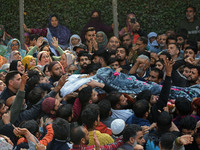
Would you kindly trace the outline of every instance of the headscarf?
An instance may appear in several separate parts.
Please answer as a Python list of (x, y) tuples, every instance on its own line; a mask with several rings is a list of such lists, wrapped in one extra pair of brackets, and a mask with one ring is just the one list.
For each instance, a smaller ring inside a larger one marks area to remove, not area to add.
[(59, 18), (55, 15), (51, 15), (53, 16), (50, 16), (49, 21), (49, 29), (51, 33), (52, 37), (54, 37), (58, 38), (58, 40), (59, 44), (64, 45), (66, 45), (68, 42), (70, 35), (70, 30), (64, 26), (59, 23), (59, 19), (58, 21), (58, 25), (57, 27), (53, 27), (51, 23), (51, 19), (52, 17), (56, 17), (57, 19)]
[(10, 71), (12, 71), (17, 70), (17, 66), (18, 62), (19, 61), (21, 60), (13, 60), (10, 64)]
[[(70, 45), (68, 49), (72, 52), (74, 47), (76, 46), (80, 46), (78, 45), (82, 44), (81, 41), (81, 39), (79, 35), (75, 34), (74, 34), (70, 37), (70, 41), (69, 45)], [(76, 45), (72, 45), (72, 41), (71, 43), (72, 39), (72, 38), (76, 38), (79, 39), (79, 43)]]
[(7, 59), (5, 57), (1, 56), (0, 57), (0, 68), (3, 64), (7, 63)]
[(131, 13), (129, 14), (128, 15), (126, 20), (127, 32), (130, 33), (132, 32), (131, 27), (128, 21), (130, 16), (134, 16), (136, 21), (136, 17), (135, 14)]
[(96, 35), (101, 34), (103, 35), (103, 42), (102, 43), (98, 43), (99, 50), (101, 48), (105, 48), (108, 42), (108, 39), (106, 35), (103, 31), (98, 31)]
[(135, 14), (131, 13), (127, 15), (126, 22), (126, 27), (122, 28), (120, 32), (119, 33), (120, 37), (121, 36), (126, 33), (132, 33), (132, 30), (128, 20), (129, 20), (130, 16), (134, 16), (135, 17), (135, 21), (137, 21)]
[(2, 65), (0, 69), (3, 70), (5, 70), (9, 68), (10, 67), (10, 63), (6, 63)]
[(8, 59), (10, 55), (11, 51), (12, 53), (11, 45), (13, 41), (17, 41), (19, 45), (19, 49), (18, 50), (20, 53), (22, 58), (24, 58), (26, 55), (26, 51), (22, 49), (21, 48), (21, 44), (19, 40), (15, 38), (11, 39), (8, 43), (7, 48), (6, 58)]
[(15, 50), (16, 51), (12, 51), (10, 54), (8, 61), (8, 63), (11, 63), (14, 59), (14, 55), (18, 53), (21, 55), (19, 51)]
[(28, 70), (32, 67), (34, 67), (29, 65), (29, 64), (31, 60), (31, 59), (35, 59), (33, 56), (29, 55), (28, 55), (24, 57), (21, 62), (22, 62), (22, 63), (25, 68), (26, 63), (28, 66)]
[[(75, 56), (74, 55), (69, 53), (70, 52), (64, 52), (63, 55), (64, 53), (67, 60), (67, 68), (72, 64), (76, 63), (75, 62)], [(64, 67), (64, 69), (65, 69), (65, 68)]]
[[(49, 55), (49, 53), (45, 51), (42, 51), (38, 53), (37, 57), (37, 61), (38, 65), (42, 67), (43, 65), (41, 63), (41, 58), (43, 53), (47, 53), (45, 54)], [(51, 62), (52, 61), (50, 55), (49, 58), (49, 62)]]
[(6, 141), (5, 138), (1, 137), (0, 138), (0, 147), (3, 149), (8, 150), (12, 150), (13, 148), (13, 146)]

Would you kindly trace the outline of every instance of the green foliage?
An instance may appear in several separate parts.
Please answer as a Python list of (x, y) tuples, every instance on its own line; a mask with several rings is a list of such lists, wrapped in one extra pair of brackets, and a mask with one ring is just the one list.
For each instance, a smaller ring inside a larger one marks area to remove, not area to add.
[[(91, 11), (95, 9), (100, 10), (102, 18), (105, 24), (111, 25), (113, 20), (112, 17), (112, 0), (55, 0), (24, 0), (24, 15), (25, 23), (27, 27), (38, 28), (44, 28), (48, 26), (48, 19), (51, 14), (58, 14), (61, 20), (61, 24), (66, 25), (71, 31), (73, 35), (75, 33), (80, 34), (83, 27), (89, 20)], [(183, 19), (185, 15), (184, 11), (186, 7), (190, 4), (196, 7), (196, 8), (200, 8), (199, 0), (148, 0), (118, 0), (118, 10), (119, 30), (125, 26), (125, 22), (127, 14), (131, 12), (135, 13), (142, 27), (147, 33), (153, 31), (159, 33), (164, 32), (169, 29), (175, 29), (181, 19)], [(15, 37), (19, 38), (19, 1), (13, 0), (1, 0), (1, 10), (0, 23), (5, 25), (8, 33)], [(200, 16), (200, 11), (197, 10), (198, 14), (196, 15)]]

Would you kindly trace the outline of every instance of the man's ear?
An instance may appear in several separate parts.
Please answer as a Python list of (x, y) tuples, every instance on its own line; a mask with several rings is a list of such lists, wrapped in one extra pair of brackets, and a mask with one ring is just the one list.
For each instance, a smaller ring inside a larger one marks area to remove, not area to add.
[(89, 100), (88, 103), (91, 104), (93, 103), (92, 100)]
[(120, 104), (116, 104), (116, 109), (120, 109), (121, 107), (121, 105)]
[(81, 138), (81, 139), (80, 143), (83, 144), (87, 143), (86, 142), (85, 138)]
[(131, 137), (129, 138), (129, 142), (131, 142), (133, 144), (135, 142), (135, 138)]
[(50, 114), (55, 115), (56, 113), (56, 111), (55, 110), (51, 110), (50, 113)]

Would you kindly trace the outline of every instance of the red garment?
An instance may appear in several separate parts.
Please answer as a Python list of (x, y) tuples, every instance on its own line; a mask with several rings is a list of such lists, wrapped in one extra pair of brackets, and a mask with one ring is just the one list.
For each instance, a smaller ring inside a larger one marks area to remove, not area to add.
[[(113, 143), (108, 145), (100, 146), (100, 149), (105, 150), (115, 150), (122, 145), (123, 145), (124, 141), (123, 143), (122, 137), (120, 137), (116, 140), (117, 141)], [(94, 145), (89, 146), (85, 145), (73, 145), (73, 148), (69, 150), (95, 150), (96, 148), (96, 146)]]
[[(50, 124), (46, 126), (47, 132), (47, 133), (43, 138), (43, 139), (39, 141), (39, 142), (45, 146), (47, 146), (49, 142), (51, 142), (53, 138), (54, 132), (52, 126), (52, 124)], [(27, 139), (23, 137), (21, 138), (17, 141), (17, 145), (19, 145), (21, 143), (28, 143)]]
[(139, 34), (135, 34), (134, 36), (133, 34), (133, 42), (132, 40), (133, 44), (136, 44), (137, 39), (141, 36)]
[(100, 131), (102, 133), (106, 133), (110, 135), (111, 137), (112, 133), (112, 130), (110, 129), (105, 125), (101, 122), (100, 122), (98, 127), (96, 127), (96, 130)]
[(77, 121), (81, 112), (82, 106), (79, 100), (79, 98), (76, 98), (76, 99), (73, 106), (73, 121)]

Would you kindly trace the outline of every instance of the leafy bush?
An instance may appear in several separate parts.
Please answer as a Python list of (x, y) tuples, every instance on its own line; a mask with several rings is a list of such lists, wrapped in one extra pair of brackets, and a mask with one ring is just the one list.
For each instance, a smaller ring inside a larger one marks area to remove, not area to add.
[[(80, 34), (83, 27), (89, 20), (91, 11), (95, 9), (100, 10), (102, 15), (102, 19), (105, 24), (112, 25), (112, 0), (55, 0), (24, 0), (24, 15), (25, 23), (27, 27), (40, 28), (44, 28), (48, 26), (48, 19), (51, 14), (57, 14), (60, 16), (61, 24), (66, 25), (71, 31), (73, 35), (75, 33)], [(200, 8), (199, 0), (173, 0), (175, 1), (169, 0), (118, 0), (118, 11), (119, 29), (125, 26), (125, 22), (127, 14), (131, 12), (135, 13), (142, 27), (147, 33), (153, 31), (159, 33), (164, 32), (169, 29), (175, 29), (181, 19), (183, 19), (185, 15), (184, 11), (186, 7), (190, 4), (195, 6), (196, 8)], [(19, 37), (19, 1), (13, 0), (1, 0), (1, 14), (0, 18), (1, 22), (0, 24), (4, 24), (9, 34), (10, 34), (14, 37)], [(200, 13), (198, 11), (197, 15), (200, 17)]]

